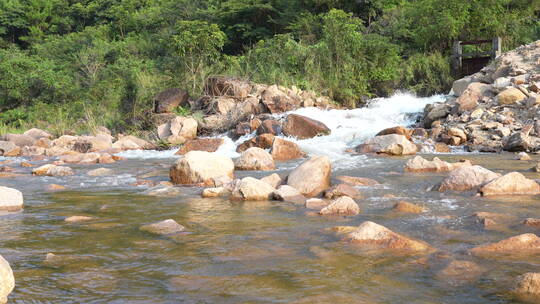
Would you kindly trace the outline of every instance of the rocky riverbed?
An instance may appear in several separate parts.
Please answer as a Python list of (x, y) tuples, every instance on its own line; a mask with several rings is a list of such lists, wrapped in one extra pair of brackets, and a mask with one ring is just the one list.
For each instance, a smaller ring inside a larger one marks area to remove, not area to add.
[[(529, 58), (536, 56), (532, 45), (515, 51), (517, 67), (501, 59), (481, 72), (493, 79), (502, 63), (509, 76), (523, 70), (497, 93), (487, 78), (457, 81), (452, 95), (418, 98), (405, 94), (371, 101), (366, 108), (348, 110), (334, 108), (329, 100), (298, 90), (218, 78), (208, 81), (208, 95), (194, 101), (175, 89), (156, 96), (155, 132), (143, 138), (111, 133), (105, 128), (97, 128), (94, 133), (82, 136), (64, 135), (56, 138), (44, 130), (32, 129), (22, 134), (4, 134), (0, 146), (0, 252), (5, 260), (0, 258), (0, 304), (8, 297), (15, 302), (79, 302), (294, 303), (514, 303), (518, 301), (537, 303), (540, 298), (540, 210), (539, 157), (536, 152), (534, 126), (517, 118), (529, 110), (537, 73)], [(477, 123), (492, 123), (490, 113), (515, 119), (498, 121), (495, 130), (509, 130), (506, 135), (488, 139), (495, 149), (479, 148), (477, 132), (492, 132)], [(170, 107), (189, 103), (192, 109), (204, 109), (204, 118), (171, 114)], [(506, 89), (526, 90), (529, 97), (501, 105)], [(517, 137), (528, 143), (523, 149), (505, 149)], [(460, 109), (464, 96), (476, 96), (468, 110)], [(487, 86), (486, 95), (475, 95), (476, 88)], [(527, 74), (525, 87), (515, 78)], [(439, 109), (451, 109), (433, 120)], [(458, 89), (463, 81), (469, 81), (461, 93)], [(483, 153), (487, 151), (509, 150), (513, 152)], [(483, 114), (470, 121), (474, 111)]]

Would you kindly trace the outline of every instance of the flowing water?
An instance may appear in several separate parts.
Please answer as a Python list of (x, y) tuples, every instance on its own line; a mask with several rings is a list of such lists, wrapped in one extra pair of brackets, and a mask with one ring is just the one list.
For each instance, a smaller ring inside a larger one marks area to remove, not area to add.
[[(25, 211), (0, 215), (0, 252), (10, 263), (14, 271), (17, 285), (9, 300), (14, 303), (371, 303), (517, 303), (508, 292), (514, 278), (523, 272), (540, 271), (540, 257), (509, 257), (494, 259), (480, 259), (467, 254), (468, 249), (478, 244), (494, 241), (526, 232), (538, 232), (519, 224), (523, 218), (540, 217), (540, 202), (536, 197), (487, 198), (475, 197), (470, 193), (441, 193), (429, 190), (444, 178), (444, 173), (409, 174), (402, 171), (408, 157), (383, 157), (347, 154), (342, 152), (384, 128), (411, 123), (424, 105), (443, 98), (439, 96), (427, 99), (399, 95), (387, 99), (377, 100), (365, 109), (324, 111), (308, 108), (296, 112), (322, 121), (332, 129), (332, 135), (297, 142), (310, 154), (326, 154), (333, 160), (333, 175), (349, 175), (373, 178), (382, 183), (378, 186), (360, 188), (364, 198), (357, 200), (363, 212), (357, 217), (321, 217), (298, 205), (280, 202), (231, 202), (225, 199), (203, 199), (199, 197), (201, 188), (181, 187), (181, 193), (173, 197), (160, 197), (145, 195), (148, 186), (134, 184), (142, 178), (156, 182), (168, 180), (168, 168), (175, 160), (174, 151), (133, 151), (122, 153), (129, 160), (102, 166), (114, 169), (115, 175), (107, 177), (89, 177), (85, 173), (97, 166), (74, 165), (75, 177), (31, 177), (31, 168), (20, 168), (18, 158), (9, 164), (21, 176), (0, 179), (0, 185), (17, 188), (24, 193)], [(400, 233), (428, 242), (438, 251), (428, 255), (397, 256), (365, 253), (342, 241), (327, 228), (348, 225), (356, 226), (367, 220), (374, 221)], [(519, 171), (532, 178), (540, 178), (540, 174), (526, 172), (535, 163), (514, 160), (513, 154), (448, 154), (436, 156), (453, 161), (464, 158), (498, 172)], [(172, 218), (186, 227), (188, 232), (170, 237), (159, 237), (139, 231), (140, 225), (167, 219)], [(470, 276), (448, 278), (439, 272), (453, 260), (473, 261), (480, 267)], [(488, 230), (479, 226), (470, 215), (478, 211), (498, 212), (508, 216), (500, 224)], [(429, 210), (421, 214), (400, 215), (390, 210), (398, 200), (405, 200), (425, 206)], [(86, 215), (96, 218), (89, 222), (69, 224), (63, 220), (70, 215)], [(280, 163), (276, 172), (284, 175), (301, 161)], [(235, 157), (234, 142), (228, 140), (219, 152)], [(67, 191), (45, 192), (46, 186), (53, 183), (67, 186)], [(249, 176), (261, 177), (272, 172), (237, 172), (238, 177)], [(43, 263), (47, 253), (55, 253), (60, 259), (52, 263)]]

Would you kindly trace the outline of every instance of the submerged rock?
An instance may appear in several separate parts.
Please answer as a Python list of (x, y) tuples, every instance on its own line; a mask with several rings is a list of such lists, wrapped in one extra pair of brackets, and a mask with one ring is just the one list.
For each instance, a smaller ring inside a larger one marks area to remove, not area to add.
[(324, 191), (324, 197), (328, 199), (333, 199), (342, 196), (347, 196), (353, 198), (357, 198), (361, 197), (361, 195), (360, 191), (353, 187), (349, 185), (345, 184), (339, 184), (337, 185), (332, 187)]
[(103, 176), (112, 175), (114, 171), (112, 169), (106, 168), (99, 168), (97, 169), (92, 170), (88, 172), (87, 171), (87, 175), (92, 176)]
[(296, 204), (304, 204), (306, 199), (305, 198), (299, 191), (292, 187), (288, 185), (281, 185), (279, 188), (272, 193), (272, 197), (276, 200), (290, 202), (292, 202)]
[(421, 206), (408, 202), (404, 201), (400, 201), (394, 205), (393, 208), (394, 211), (406, 213), (421, 213), (425, 211), (425, 208)]
[(172, 219), (167, 219), (162, 221), (155, 223), (144, 225), (139, 228), (142, 231), (148, 232), (153, 234), (162, 235), (167, 235), (182, 232), (185, 230), (185, 227), (177, 223), (177, 222)]
[(318, 198), (311, 198), (306, 200), (305, 205), (306, 208), (316, 210), (320, 210), (329, 205), (330, 202), (327, 200), (322, 199)]
[(23, 194), (19, 190), (7, 187), (0, 186), (0, 211), (18, 211), (22, 209), (24, 204), (23, 199)]
[(484, 269), (474, 262), (462, 260), (454, 260), (443, 269), (436, 274), (437, 279), (448, 283), (453, 286), (458, 286), (466, 284), (477, 280), (485, 271)]
[(475, 247), (470, 250), (471, 253), (476, 256), (480, 256), (496, 254), (540, 254), (540, 238), (534, 234), (530, 233), (527, 233), (505, 239), (495, 243), (490, 243), (482, 245)]
[(385, 135), (373, 137), (362, 144), (356, 147), (356, 151), (360, 153), (380, 153), (392, 155), (408, 155), (415, 154), (418, 150), (416, 145), (410, 141), (404, 136), (395, 134), (391, 134), (389, 135)]
[(295, 114), (289, 114), (286, 119), (283, 125), (283, 133), (287, 136), (294, 137), (300, 139), (306, 139), (311, 138), (322, 135), (329, 135), (331, 131), (325, 124), (321, 122), (301, 115)]
[(534, 273), (530, 272), (532, 273), (527, 273), (522, 275), (517, 278), (513, 291), (519, 298), (527, 302), (536, 303), (540, 303), (540, 273)]
[(368, 249), (399, 251), (412, 252), (418, 252), (427, 251), (432, 249), (427, 243), (409, 238), (394, 232), (383, 226), (370, 221), (366, 221), (359, 226), (353, 231), (346, 235), (346, 239), (353, 243)]
[(232, 193), (231, 199), (236, 200), (256, 201), (265, 200), (270, 200), (271, 196), (275, 189), (267, 183), (255, 178), (251, 177), (245, 177), (237, 183)]
[(319, 214), (324, 215), (335, 215), (352, 216), (360, 214), (360, 209), (357, 203), (351, 198), (347, 196), (342, 196), (332, 201), (329, 205), (328, 205), (320, 210)]
[(9, 263), (0, 255), (0, 303), (7, 303), (8, 296), (13, 290), (15, 286), (15, 279), (11, 268)]
[(146, 191), (142, 192), (142, 194), (151, 196), (166, 197), (174, 197), (179, 195), (183, 193), (182, 192), (178, 187), (170, 186), (164, 186), (160, 185), (147, 189)]
[(307, 197), (311, 197), (316, 196), (321, 193), (330, 186), (331, 167), (331, 163), (328, 157), (324, 156), (316, 156), (304, 162), (290, 173), (287, 180), (287, 184), (298, 190), (302, 194)]
[(465, 166), (452, 171), (449, 174), (442, 182), (439, 188), (439, 191), (467, 191), (472, 190), (497, 178), (501, 175), (491, 171), (480, 166), (474, 165), (476, 166)]
[(337, 176), (336, 179), (347, 184), (354, 186), (371, 186), (380, 185), (378, 184), (380, 183), (375, 180), (368, 178), (359, 177), (347, 176)]
[(480, 192), (483, 196), (502, 195), (533, 195), (540, 194), (540, 185), (535, 181), (527, 178), (520, 173), (516, 172), (511, 172), (495, 179), (480, 188)]
[(84, 222), (94, 220), (94, 217), (85, 216), (81, 216), (75, 215), (77, 216), (71, 216), (65, 219), (64, 221), (68, 223), (73, 223)]
[(526, 226), (540, 228), (540, 219), (532, 218), (528, 218), (524, 220), (523, 220), (522, 224)]
[(212, 153), (201, 151), (192, 151), (187, 153), (184, 157), (176, 161), (176, 162), (170, 169), (170, 178), (174, 184), (202, 184), (210, 186), (214, 186), (215, 180), (224, 177), (233, 178), (234, 164), (232, 160), (228, 157)]
[(252, 147), (244, 151), (240, 156), (235, 162), (235, 168), (238, 170), (257, 170), (266, 171), (275, 169), (275, 165), (274, 160), (270, 154), (266, 151), (260, 148), (256, 147)]
[(451, 163), (443, 161), (436, 157), (434, 157), (432, 161), (429, 161), (420, 156), (416, 156), (406, 162), (405, 169), (406, 172), (443, 172), (455, 170), (455, 169), (467, 166), (472, 166), (471, 162), (467, 160), (463, 161), (464, 162)]

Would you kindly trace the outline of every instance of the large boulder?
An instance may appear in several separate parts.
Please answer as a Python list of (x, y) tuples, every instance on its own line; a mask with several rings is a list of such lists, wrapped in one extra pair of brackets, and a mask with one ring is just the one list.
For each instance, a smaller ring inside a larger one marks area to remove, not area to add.
[(7, 303), (8, 296), (13, 290), (15, 286), (15, 279), (11, 268), (8, 262), (0, 255), (0, 303)]
[(304, 162), (290, 173), (288, 177), (287, 184), (298, 190), (302, 195), (309, 197), (317, 196), (330, 186), (331, 167), (331, 163), (328, 157), (324, 156), (316, 156)]
[(457, 169), (450, 172), (448, 176), (444, 179), (439, 187), (439, 191), (467, 191), (472, 190), (485, 184), (501, 176), (500, 175), (491, 171), (480, 166), (474, 165), (476, 166), (465, 166)]
[(320, 210), (319, 215), (333, 215), (352, 216), (360, 214), (360, 209), (358, 205), (351, 197), (345, 196), (341, 196), (334, 200), (328, 205)]
[(280, 122), (276, 120), (272, 119), (265, 119), (260, 125), (257, 129), (257, 135), (268, 134), (277, 135), (281, 134), (282, 130), (282, 126)]
[(529, 272), (531, 273), (526, 273), (518, 277), (515, 284), (514, 289), (512, 290), (515, 295), (519, 298), (527, 302), (534, 303), (540, 303), (540, 273), (535, 273)]
[(244, 142), (237, 147), (236, 151), (240, 153), (252, 147), (256, 147), (264, 149), (268, 149), (272, 147), (275, 137), (273, 134), (266, 133), (252, 138)]
[(535, 181), (527, 178), (518, 172), (511, 172), (495, 179), (480, 188), (480, 192), (483, 196), (502, 195), (535, 195), (540, 194), (540, 185)]
[(233, 179), (234, 163), (229, 157), (203, 151), (191, 151), (184, 155), (184, 157), (176, 161), (176, 162), (170, 169), (170, 178), (174, 184), (202, 184), (210, 186), (215, 186), (215, 180), (225, 177)]
[(280, 138), (276, 137), (273, 141), (270, 152), (274, 160), (279, 161), (286, 161), (305, 157), (306, 155), (300, 148), (296, 143)]
[(390, 134), (388, 135), (377, 136), (368, 140), (362, 144), (356, 147), (356, 151), (362, 153), (382, 153), (392, 155), (409, 155), (417, 153), (417, 146), (406, 138), (405, 136), (396, 134)]
[(241, 180), (237, 184), (232, 193), (231, 199), (235, 200), (258, 201), (263, 200), (267, 200), (271, 199), (271, 196), (275, 189), (267, 183), (258, 179), (251, 177), (246, 177)]
[(527, 233), (505, 239), (495, 243), (490, 243), (478, 246), (471, 249), (470, 251), (473, 255), (477, 256), (496, 255), (500, 254), (505, 255), (515, 255), (520, 254), (530, 255), (536, 255), (540, 254), (540, 238), (536, 235), (531, 233)]
[(287, 136), (294, 137), (300, 139), (306, 139), (311, 138), (322, 135), (329, 135), (331, 131), (325, 124), (321, 122), (301, 115), (295, 114), (289, 114), (286, 119), (283, 125), (283, 133)]
[(419, 252), (428, 251), (432, 249), (429, 245), (424, 242), (412, 239), (394, 232), (383, 226), (370, 221), (364, 222), (354, 230), (346, 235), (346, 239), (357, 245), (366, 249), (385, 250), (411, 252)]
[(20, 211), (23, 207), (23, 195), (19, 190), (7, 187), (0, 186), (0, 211)]
[(526, 96), (522, 91), (517, 88), (509, 88), (497, 94), (496, 98), (499, 104), (504, 105), (509, 105), (514, 104), (526, 98)]
[(224, 138), (200, 138), (198, 139), (194, 139), (186, 141), (182, 146), (175, 154), (178, 155), (183, 155), (191, 151), (197, 151), (214, 152), (218, 150), (220, 146), (224, 143)]
[(235, 168), (238, 170), (259, 170), (266, 171), (275, 169), (275, 164), (273, 159), (271, 155), (266, 151), (260, 148), (256, 147), (252, 147), (243, 152), (239, 158), (235, 162)]
[(436, 157), (434, 157), (432, 161), (427, 160), (420, 156), (415, 156), (414, 158), (410, 159), (406, 162), (405, 168), (405, 172), (416, 172), (414, 173), (423, 172), (442, 172), (451, 171), (461, 167), (470, 166), (472, 165), (470, 161), (467, 160), (462, 162), (452, 163), (447, 162), (443, 161)]
[(32, 146), (35, 142), (37, 140), (30, 136), (22, 134), (7, 134), (4, 136), (4, 140), (9, 141), (20, 147), (28, 146)]
[(178, 88), (171, 88), (161, 92), (154, 97), (154, 111), (157, 113), (168, 113), (173, 111), (174, 109), (187, 103), (189, 98), (187, 91), (182, 90)]

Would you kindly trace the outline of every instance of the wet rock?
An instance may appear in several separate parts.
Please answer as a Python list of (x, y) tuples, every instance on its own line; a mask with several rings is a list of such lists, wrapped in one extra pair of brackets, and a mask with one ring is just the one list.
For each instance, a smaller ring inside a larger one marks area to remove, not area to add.
[(280, 201), (291, 202), (297, 204), (304, 204), (306, 199), (305, 198), (299, 191), (292, 187), (288, 185), (281, 185), (278, 189), (273, 192), (272, 195), (273, 199)]
[[(183, 193), (182, 192), (178, 187), (158, 185), (148, 189), (141, 194), (145, 195), (163, 197), (175, 197)], [(150, 182), (153, 184), (155, 183)]]
[(397, 126), (395, 127), (384, 129), (376, 134), (375, 136), (379, 136), (392, 134), (396, 134), (405, 136), (408, 140), (411, 140), (413, 132), (413, 130), (405, 128), (406, 127), (401, 126)]
[(224, 197), (229, 195), (232, 193), (227, 188), (223, 187), (215, 187), (211, 188), (205, 188), (202, 192), (201, 196), (204, 198)]
[(11, 268), (9, 263), (0, 255), (0, 303), (7, 303), (8, 296), (13, 290), (15, 286), (15, 279)]
[(242, 122), (238, 124), (237, 124), (234, 130), (232, 131), (231, 132), (231, 137), (235, 139), (239, 138), (240, 137), (251, 133), (252, 132), (251, 125), (249, 122)]
[(414, 154), (418, 151), (416, 145), (409, 141), (405, 136), (401, 135), (393, 134), (388, 135), (377, 136), (368, 140), (362, 144), (356, 147), (356, 151), (360, 153), (380, 153), (392, 155), (409, 155)]
[(187, 104), (189, 97), (188, 92), (177, 88), (170, 88), (159, 93), (153, 98), (154, 102), (154, 113), (169, 113), (179, 106)]
[(383, 226), (370, 221), (364, 222), (353, 231), (346, 235), (346, 239), (357, 245), (366, 249), (389, 250), (393, 251), (416, 252), (428, 251), (432, 249), (429, 245), (424, 242), (412, 239), (394, 232)]
[(93, 217), (85, 216), (81, 216), (75, 215), (77, 216), (71, 216), (66, 218), (64, 221), (68, 223), (77, 223), (90, 221), (96, 219)]
[(240, 156), (235, 162), (235, 169), (240, 170), (257, 170), (266, 171), (275, 169), (275, 164), (273, 159), (271, 155), (266, 151), (260, 148), (256, 147), (252, 147), (244, 151)]
[(12, 188), (0, 186), (0, 211), (20, 211), (23, 207), (23, 195), (19, 190)]
[(267, 133), (268, 134), (263, 134), (247, 140), (241, 144), (237, 147), (236, 151), (240, 153), (252, 147), (257, 147), (263, 149), (268, 149), (272, 148), (273, 143), (275, 139), (275, 136)]
[(515, 132), (503, 141), (503, 149), (507, 151), (514, 152), (527, 151), (530, 149), (531, 145), (530, 137), (524, 133), (522, 132)]
[(167, 219), (162, 221), (155, 223), (144, 225), (139, 228), (142, 231), (148, 232), (153, 234), (162, 235), (167, 235), (179, 233), (184, 231), (185, 227), (179, 224), (175, 221), (172, 219)]
[(439, 191), (467, 191), (472, 190), (485, 184), (501, 176), (500, 175), (491, 171), (480, 166), (474, 165), (476, 166), (467, 166), (459, 168), (450, 172), (448, 176), (444, 179), (439, 187)]
[(42, 176), (67, 176), (72, 175), (74, 174), (71, 168), (63, 166), (58, 166), (50, 164), (46, 164), (35, 169), (32, 172), (33, 175)]
[(198, 151), (213, 152), (217, 151), (220, 146), (224, 143), (224, 138), (200, 138), (186, 141), (182, 147), (174, 154), (179, 155), (183, 155), (191, 151)]
[(436, 278), (441, 281), (444, 281), (448, 283), (453, 286), (460, 286), (477, 280), (486, 270), (474, 262), (462, 260), (453, 260), (443, 269), (436, 274)]
[(19, 134), (8, 134), (4, 135), (4, 140), (11, 142), (17, 146), (22, 148), (25, 146), (33, 146), (36, 140), (34, 138), (27, 135)]
[(530, 169), (528, 170), (530, 171), (538, 173), (540, 173), (540, 162), (538, 163), (533, 167)]
[(187, 153), (184, 157), (176, 161), (176, 162), (170, 169), (170, 175), (171, 181), (175, 184), (203, 184), (211, 186), (215, 185), (215, 179), (224, 177), (233, 178), (234, 164), (232, 160), (228, 157), (212, 153), (201, 151), (192, 151)]
[(450, 114), (451, 110), (451, 106), (450, 106), (446, 104), (440, 104), (438, 105), (437, 105), (427, 109), (427, 113), (424, 117), (424, 127), (429, 128), (431, 128), (433, 122), (446, 117)]
[(477, 256), (481, 256), (497, 254), (540, 254), (540, 238), (534, 234), (530, 233), (527, 233), (505, 239), (495, 243), (490, 243), (478, 246), (471, 249), (470, 251), (473, 255)]
[(334, 199), (343, 196), (347, 196), (353, 198), (358, 198), (362, 197), (360, 191), (347, 184), (338, 184), (324, 191), (324, 197), (328, 199)]
[(360, 214), (360, 209), (357, 203), (351, 197), (345, 196), (341, 196), (334, 200), (328, 205), (320, 210), (319, 215), (332, 215), (353, 216)]
[(520, 276), (516, 280), (515, 285), (513, 289), (513, 292), (517, 297), (526, 302), (535, 303), (540, 303), (540, 273), (534, 273), (526, 273)]
[(304, 162), (290, 173), (288, 177), (287, 184), (298, 190), (302, 194), (307, 197), (311, 197), (316, 196), (326, 190), (330, 185), (331, 167), (331, 163), (328, 157), (324, 156), (315, 156)]
[(535, 181), (527, 178), (520, 173), (516, 172), (512, 172), (504, 175), (493, 180), (480, 188), (480, 192), (483, 196), (502, 195), (533, 195), (540, 194), (540, 185)]
[(425, 211), (425, 208), (421, 206), (408, 202), (404, 201), (400, 201), (394, 205), (393, 208), (394, 211), (405, 213), (421, 213)]
[(267, 183), (252, 177), (245, 177), (238, 183), (232, 193), (231, 199), (236, 200), (255, 201), (266, 200), (270, 200), (271, 196), (275, 189)]
[(294, 137), (300, 139), (305, 139), (312, 138), (318, 136), (325, 135), (329, 135), (331, 131), (325, 124), (319, 121), (303, 116), (296, 114), (289, 114), (286, 119), (283, 125), (283, 133), (287, 136)]
[(267, 183), (273, 187), (273, 188), (277, 188), (281, 185), (283, 181), (280, 176), (276, 173), (271, 174), (260, 179), (262, 181)]
[(257, 129), (257, 135), (268, 134), (277, 135), (281, 134), (282, 130), (282, 127), (280, 122), (276, 120), (270, 119), (268, 119), (263, 121)]
[(148, 142), (142, 139), (138, 138), (134, 136), (128, 135), (129, 136), (124, 136), (119, 138), (112, 146), (113, 149), (128, 150), (137, 150), (148, 149), (152, 148), (152, 145)]
[(497, 102), (502, 105), (509, 105), (514, 104), (526, 98), (525, 94), (520, 90), (516, 88), (509, 88), (499, 93), (496, 97)]
[(276, 137), (273, 141), (271, 148), (271, 154), (275, 161), (286, 161), (300, 158), (304, 158), (306, 155), (300, 148), (296, 143), (283, 139)]
[(502, 222), (512, 219), (512, 216), (506, 214), (502, 214), (489, 212), (477, 212), (472, 215), (476, 220), (476, 222), (480, 224), (486, 229), (491, 229), (497, 227)]
[(375, 180), (368, 178), (359, 177), (347, 176), (337, 176), (336, 179), (344, 183), (354, 186), (375, 186), (381, 184)]
[(66, 187), (61, 185), (55, 184), (51, 184), (46, 187), (47, 192), (48, 191), (56, 191), (65, 190), (66, 188)]
[(521, 152), (516, 156), (516, 160), (527, 161), (531, 160), (531, 157), (525, 152)]
[(92, 170), (87, 173), (88, 176), (102, 176), (113, 175), (114, 170), (107, 168), (100, 168)]
[(527, 218), (521, 223), (524, 225), (530, 227), (540, 228), (540, 219), (532, 218)]
[(330, 204), (330, 201), (322, 199), (316, 198), (310, 198), (305, 201), (305, 207), (309, 209), (318, 210), (320, 211), (322, 209)]
[(472, 166), (471, 162), (467, 160), (462, 162), (451, 163), (443, 161), (436, 157), (431, 161), (429, 161), (420, 156), (416, 156), (406, 162), (405, 168), (405, 172), (413, 172), (417, 173), (422, 172), (442, 172), (451, 171), (461, 167)]

